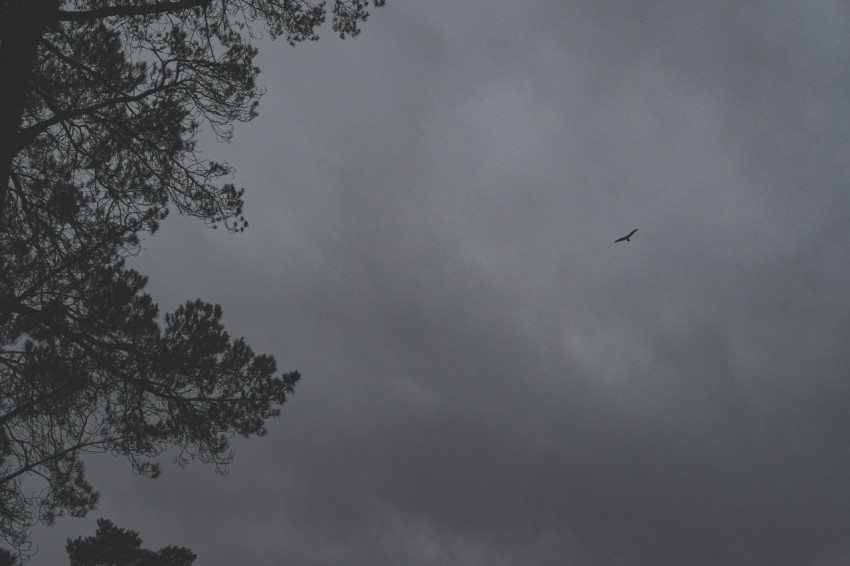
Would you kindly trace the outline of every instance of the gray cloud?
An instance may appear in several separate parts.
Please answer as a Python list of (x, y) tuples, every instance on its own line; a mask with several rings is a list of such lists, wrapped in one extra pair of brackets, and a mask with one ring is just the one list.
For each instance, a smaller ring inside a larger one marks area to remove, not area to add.
[[(122, 462), (93, 458), (90, 472), (103, 493), (101, 513), (140, 532), (148, 545), (184, 544), (198, 552), (202, 564), (754, 564), (822, 566), (847, 563), (850, 521), (848, 352), (847, 196), (850, 9), (845, 4), (633, 2), (626, 4), (540, 2), (532, 3), (393, 3), (373, 15), (359, 39), (341, 43), (328, 36), (309, 46), (264, 45), (262, 66), (269, 91), (257, 121), (240, 129), (233, 144), (208, 148), (238, 166), (237, 182), (248, 187), (250, 230), (239, 236), (214, 233), (184, 219), (170, 218), (136, 261), (164, 309), (196, 296), (222, 303), (230, 330), (306, 377), (267, 438), (237, 443), (237, 461), (225, 479), (196, 464), (182, 471), (172, 466), (155, 483), (130, 476)], [(36, 537), (46, 564), (61, 553), (61, 537), (93, 531), (92, 522), (65, 521)], [(612, 240), (637, 226), (633, 242), (614, 245)]]

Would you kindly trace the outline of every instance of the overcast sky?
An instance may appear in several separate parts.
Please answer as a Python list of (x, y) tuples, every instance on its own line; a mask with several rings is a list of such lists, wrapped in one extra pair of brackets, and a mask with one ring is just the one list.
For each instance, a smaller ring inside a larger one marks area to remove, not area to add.
[[(236, 441), (237, 457), (226, 478), (197, 462), (184, 469), (168, 464), (157, 481), (132, 476), (125, 460), (99, 456), (88, 465), (102, 504), (89, 518), (35, 531), (36, 564), (59, 564), (66, 536), (92, 535), (99, 515), (140, 532), (146, 546), (185, 545), (199, 554), (198, 566), (253, 565), (708, 565), (834, 566), (850, 564), (850, 4), (846, 0), (792, 1), (432, 1), (390, 0), (353, 40), (340, 41), (327, 29), (319, 42), (290, 48), (284, 41), (260, 43), (265, 95), (257, 121), (238, 127), (232, 144), (206, 144), (209, 157), (225, 158), (238, 169), (234, 182), (247, 188), (248, 232), (233, 236), (172, 215), (132, 265), (151, 277), (149, 289), (164, 311), (196, 297), (222, 304), (228, 331), (278, 359), (281, 371), (300, 370), (304, 379), (265, 438)], [(632, 242), (613, 242), (636, 227)]]

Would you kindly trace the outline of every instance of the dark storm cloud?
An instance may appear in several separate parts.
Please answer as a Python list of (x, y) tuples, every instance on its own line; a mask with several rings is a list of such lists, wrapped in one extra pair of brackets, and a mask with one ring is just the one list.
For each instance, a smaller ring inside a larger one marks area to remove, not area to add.
[[(375, 13), (358, 40), (339, 43), (328, 36), (308, 47), (263, 46), (264, 77), (269, 89), (256, 122), (241, 129), (232, 145), (209, 148), (238, 167), (237, 182), (248, 187), (249, 232), (226, 236), (172, 217), (136, 261), (164, 309), (195, 296), (222, 303), (230, 330), (306, 377), (267, 438), (237, 443), (237, 461), (225, 479), (196, 464), (183, 471), (169, 467), (156, 483), (130, 477), (120, 462), (92, 461), (92, 475), (103, 488), (102, 515), (140, 531), (149, 545), (184, 544), (198, 552), (202, 564), (756, 564), (823, 565), (845, 563), (850, 555), (850, 465), (846, 336), (850, 330), (847, 256), (850, 9), (844, 3), (732, 2), (490, 3), (394, 3)], [(637, 227), (633, 242), (614, 245), (613, 239)], [(82, 524), (64, 522), (59, 528), (78, 534)]]

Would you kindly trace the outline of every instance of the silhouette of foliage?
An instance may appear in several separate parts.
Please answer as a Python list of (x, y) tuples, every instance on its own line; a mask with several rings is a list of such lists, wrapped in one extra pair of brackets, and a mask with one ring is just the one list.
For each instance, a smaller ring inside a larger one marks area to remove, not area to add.
[(191, 566), (197, 556), (188, 548), (169, 546), (156, 551), (141, 548), (142, 542), (137, 532), (117, 527), (110, 520), (98, 519), (96, 535), (84, 538), (80, 537), (74, 540), (68, 540), (66, 550), (70, 560), (70, 566)]
[[(0, 0), (0, 71), (6, 103), (0, 106), (0, 536), (17, 549), (27, 542), (29, 529), (38, 522), (49, 524), (60, 515), (83, 516), (96, 505), (98, 494), (86, 479), (81, 453), (105, 451), (128, 457), (135, 472), (154, 478), (161, 471), (154, 458), (175, 446), (181, 463), (196, 458), (222, 469), (232, 458), (229, 443), (233, 435), (261, 435), (299, 379), (297, 371), (277, 376), (274, 358), (255, 354), (242, 339), (231, 339), (222, 326), (220, 307), (194, 300), (163, 316), (144, 289), (147, 279), (125, 265), (125, 258), (139, 252), (141, 238), (156, 231), (170, 209), (231, 231), (244, 230), (243, 189), (220, 181), (233, 172), (229, 165), (203, 159), (196, 150), (197, 134), (205, 124), (222, 139), (230, 138), (234, 123), (254, 119), (260, 95), (252, 41), (260, 32), (295, 43), (319, 38), (316, 31), (326, 15), (325, 5), (299, 0)], [(367, 0), (334, 0), (333, 29), (342, 37), (357, 35), (367, 16)]]
[(17, 555), (6, 549), (0, 548), (0, 566), (18, 566), (20, 563)]

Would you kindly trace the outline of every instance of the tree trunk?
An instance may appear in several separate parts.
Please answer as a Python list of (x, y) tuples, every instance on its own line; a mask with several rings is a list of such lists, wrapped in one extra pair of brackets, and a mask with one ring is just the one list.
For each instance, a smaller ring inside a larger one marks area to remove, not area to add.
[(36, 59), (38, 44), (50, 21), (55, 19), (60, 0), (3, 0), (0, 4), (0, 81), (4, 102), (0, 107), (0, 230), (3, 226), (7, 196), (9, 187), (12, 162), (18, 151), (16, 140), (21, 124), (27, 96)]

